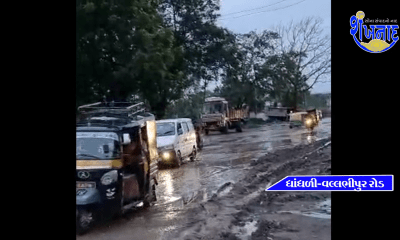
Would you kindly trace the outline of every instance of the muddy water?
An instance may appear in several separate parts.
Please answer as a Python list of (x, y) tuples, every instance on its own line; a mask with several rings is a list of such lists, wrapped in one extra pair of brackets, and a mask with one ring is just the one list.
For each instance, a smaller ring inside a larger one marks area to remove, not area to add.
[(268, 124), (255, 128), (246, 128), (240, 133), (230, 130), (228, 134), (223, 134), (219, 132), (211, 132), (204, 140), (204, 148), (198, 155), (195, 161), (191, 162), (186, 159), (180, 168), (162, 169), (159, 173), (159, 184), (156, 190), (158, 200), (153, 207), (133, 211), (124, 217), (100, 223), (83, 236), (77, 236), (77, 239), (169, 239), (168, 232), (178, 230), (187, 223), (183, 217), (187, 211), (200, 202), (209, 200), (214, 194), (223, 194), (229, 191), (232, 185), (227, 183), (234, 183), (243, 177), (245, 173), (244, 169), (249, 168), (249, 163), (275, 149), (310, 143), (328, 137), (331, 130), (330, 118), (324, 118), (311, 134), (307, 129), (300, 127), (290, 129), (287, 122), (281, 122)]

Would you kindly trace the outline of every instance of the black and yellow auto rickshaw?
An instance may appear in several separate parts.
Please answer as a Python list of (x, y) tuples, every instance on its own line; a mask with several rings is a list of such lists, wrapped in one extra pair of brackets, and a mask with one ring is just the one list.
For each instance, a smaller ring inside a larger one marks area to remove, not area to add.
[(140, 206), (149, 206), (151, 202), (156, 200), (155, 186), (157, 185), (158, 164), (158, 156), (156, 138), (156, 126), (154, 115), (144, 112), (143, 103), (134, 104), (126, 103), (99, 103), (80, 106), (78, 109), (85, 119), (77, 123), (76, 132), (76, 217), (78, 233), (86, 232), (95, 221), (104, 217), (123, 213), (129, 209)]

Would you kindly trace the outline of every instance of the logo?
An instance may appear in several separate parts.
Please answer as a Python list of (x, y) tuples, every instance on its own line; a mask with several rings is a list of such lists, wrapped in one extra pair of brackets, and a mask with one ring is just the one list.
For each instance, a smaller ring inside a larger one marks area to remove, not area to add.
[(115, 190), (116, 192), (116, 188), (110, 188), (106, 190), (106, 195), (107, 199), (113, 199), (115, 198), (114, 194), (116, 193)]
[(365, 13), (362, 11), (358, 11), (355, 15), (351, 16), (350, 20), (350, 24), (351, 28), (350, 33), (358, 46), (365, 51), (372, 53), (381, 53), (386, 51), (393, 47), (398, 40), (397, 31), (400, 25), (393, 25), (389, 23), (397, 23), (397, 19), (373, 19), (371, 20), (367, 18), (365, 19), (365, 23), (379, 23), (374, 25), (368, 24), (369, 25), (364, 24)]
[(86, 171), (79, 171), (78, 173), (78, 177), (82, 179), (86, 179), (90, 177), (90, 173)]

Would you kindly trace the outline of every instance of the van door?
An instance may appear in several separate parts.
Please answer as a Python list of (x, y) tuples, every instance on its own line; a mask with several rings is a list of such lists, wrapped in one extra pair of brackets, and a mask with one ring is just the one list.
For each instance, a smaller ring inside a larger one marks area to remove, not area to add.
[(196, 132), (193, 125), (192, 121), (190, 120), (191, 121), (187, 121), (187, 122), (189, 129), (189, 137), (190, 147), (189, 149), (190, 153), (192, 152), (193, 148), (193, 146), (195, 146), (197, 150), (196, 137)]
[(189, 128), (186, 122), (182, 122), (182, 124), (184, 131), (184, 144), (185, 152), (184, 156), (186, 156), (190, 154), (191, 150), (190, 145), (191, 147), (190, 137)]
[(185, 141), (184, 143), (185, 137), (183, 127), (181, 122), (177, 122), (177, 148), (176, 150), (177, 152), (180, 151), (182, 158), (185, 154)]

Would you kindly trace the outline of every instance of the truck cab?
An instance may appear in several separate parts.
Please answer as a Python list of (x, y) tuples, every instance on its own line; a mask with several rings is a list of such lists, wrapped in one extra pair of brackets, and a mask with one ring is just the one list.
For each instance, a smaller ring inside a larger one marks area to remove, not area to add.
[(248, 108), (243, 108), (237, 109), (229, 108), (228, 102), (226, 99), (219, 97), (210, 97), (205, 99), (203, 110), (203, 114), (201, 116), (201, 121), (203, 122), (206, 135), (209, 131), (218, 130), (223, 133), (227, 133), (229, 129), (235, 128), (237, 132), (242, 132), (242, 125), (248, 117)]

